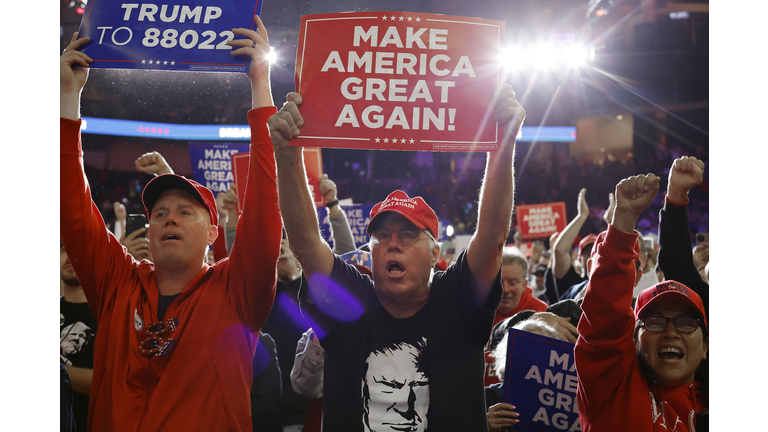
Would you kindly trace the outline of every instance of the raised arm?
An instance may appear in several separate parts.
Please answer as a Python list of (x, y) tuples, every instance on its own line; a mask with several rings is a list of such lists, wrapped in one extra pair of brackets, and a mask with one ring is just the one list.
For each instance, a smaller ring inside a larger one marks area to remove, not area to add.
[(579, 191), (577, 208), (578, 208), (577, 216), (570, 222), (559, 236), (553, 247), (554, 251), (552, 258), (552, 266), (555, 278), (560, 279), (564, 277), (572, 264), (571, 252), (572, 246), (587, 219), (589, 212), (585, 197), (586, 193), (586, 187)]
[(76, 32), (60, 59), (60, 236), (75, 271), (82, 286), (92, 312), (98, 323), (104, 305), (108, 303), (109, 296), (108, 292), (114, 292), (115, 286), (109, 283), (120, 278), (115, 274), (131, 267), (132, 259), (114, 236), (107, 230), (98, 208), (92, 201), (90, 187), (84, 170), (82, 146), (80, 140), (80, 95), (88, 76), (88, 66), (92, 61), (90, 57), (78, 51), (90, 38), (78, 39)]
[(333, 268), (334, 254), (321, 237), (316, 213), (305, 170), (302, 147), (288, 145), (288, 142), (300, 134), (299, 128), (303, 125), (303, 119), (299, 111), (302, 99), (298, 93), (289, 93), (282, 109), (269, 119), (270, 134), (274, 148), (275, 158), (277, 163), (280, 206), (290, 246), (302, 266), (307, 277), (317, 273), (328, 276)]
[(658, 191), (660, 179), (653, 174), (633, 176), (622, 180), (616, 185), (615, 196), (617, 204), (613, 217), (605, 235), (601, 233), (596, 242), (592, 254), (591, 272), (585, 296), (581, 306), (584, 314), (579, 323), (579, 333), (594, 340), (590, 342), (607, 344), (624, 337), (628, 332), (630, 341), (634, 321), (631, 303), (633, 289), (637, 277), (634, 262), (638, 257), (634, 247), (638, 234), (634, 229), (638, 217), (653, 201)]
[(355, 250), (356, 246), (354, 241), (354, 237), (345, 214), (338, 203), (337, 188), (336, 184), (328, 178), (327, 174), (323, 174), (319, 180), (320, 192), (328, 203), (337, 203), (329, 207), (328, 212), (331, 228), (331, 234), (334, 242), (333, 253), (340, 255)]
[(78, 39), (78, 34), (76, 31), (60, 59), (60, 117), (75, 121), (80, 119), (80, 95), (88, 77), (89, 71), (89, 65), (93, 60), (87, 55), (77, 50), (90, 41), (89, 37)]
[(708, 303), (709, 285), (701, 279), (693, 260), (693, 255), (689, 233), (687, 208), (689, 191), (703, 182), (704, 163), (694, 157), (681, 157), (674, 161), (670, 170), (668, 183), (667, 198), (659, 215), (659, 242), (658, 265), (667, 280), (674, 280), (682, 283), (697, 292), (701, 296), (708, 316)]
[(579, 409), (581, 417), (599, 418), (610, 414), (605, 411), (610, 402), (621, 395), (618, 389), (630, 376), (630, 372), (638, 361), (633, 336), (635, 320), (631, 302), (636, 275), (634, 262), (638, 257), (634, 247), (638, 234), (634, 229), (638, 217), (653, 201), (659, 189), (659, 178), (652, 174), (629, 177), (618, 183), (615, 190), (616, 207), (612, 220), (606, 232), (600, 234), (592, 250), (591, 273), (581, 308), (583, 312), (577, 326), (579, 334), (574, 351), (579, 380), (578, 395)]
[(498, 150), (488, 153), (485, 175), (480, 193), (477, 229), (470, 242), (467, 253), (467, 260), (473, 276), (475, 297), (478, 304), (483, 304), (491, 289), (494, 280), (500, 272), (502, 251), (510, 229), (514, 197), (514, 169), (515, 139), (525, 118), (526, 112), (517, 100), (515, 93), (510, 85), (506, 84), (497, 89), (493, 101), (494, 118), (504, 129), (504, 138)]
[(266, 121), (276, 110), (271, 104), (268, 55), (269, 49), (267, 31), (260, 19), (256, 17), (258, 32), (247, 29), (233, 29), (234, 34), (248, 37), (227, 42), (237, 48), (231, 55), (249, 55), (251, 59), (248, 75), (251, 85), (253, 109), (247, 113), (251, 131), (250, 160), (243, 211), (238, 223), (235, 239), (228, 262), (230, 277), (229, 288), (241, 318), (251, 331), (258, 331), (266, 319), (273, 303), (276, 280), (276, 269), (282, 234), (281, 218), (278, 203), (275, 162)]

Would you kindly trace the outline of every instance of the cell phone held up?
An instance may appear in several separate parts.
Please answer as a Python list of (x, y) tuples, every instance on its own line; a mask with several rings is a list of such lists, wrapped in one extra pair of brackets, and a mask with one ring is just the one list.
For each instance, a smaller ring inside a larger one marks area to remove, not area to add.
[[(129, 214), (126, 219), (126, 236), (130, 235), (133, 232), (142, 228), (148, 228), (148, 220), (144, 214)], [(136, 237), (142, 237), (146, 238), (146, 231)]]

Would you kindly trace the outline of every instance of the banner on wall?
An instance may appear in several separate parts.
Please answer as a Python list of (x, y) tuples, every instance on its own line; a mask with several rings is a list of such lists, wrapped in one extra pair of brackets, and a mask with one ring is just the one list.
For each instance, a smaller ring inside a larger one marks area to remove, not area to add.
[(235, 28), (256, 29), (255, 16), (261, 13), (262, 0), (186, 0), (181, 4), (127, 3), (107, 0), (90, 0), (86, 6), (79, 28), (79, 37), (89, 36), (91, 40), (80, 49), (94, 60), (89, 66), (93, 68), (173, 70), (215, 72), (247, 72), (250, 56), (232, 56), (233, 47), (226, 43), (231, 40), (244, 37), (235, 35), (231, 30)]
[(504, 382), (502, 389), (504, 402), (516, 406), (520, 422), (516, 427), (522, 430), (544, 432), (581, 431), (576, 394), (578, 382), (574, 358), (574, 344), (528, 332), (510, 328), (509, 330)]
[(207, 187), (216, 195), (220, 192), (227, 192), (229, 185), (234, 179), (231, 162), (231, 156), (243, 152), (249, 152), (249, 144), (237, 143), (190, 143), (189, 148), (190, 160), (193, 172), (193, 179), (197, 182)]
[(305, 122), (300, 135), (291, 145), (318, 147), (401, 150), (457, 151), (494, 151), (502, 139), (501, 130), (488, 114), (494, 91), (501, 81), (500, 48), (504, 39), (505, 23), (501, 21), (445, 15), (404, 12), (351, 12), (302, 16), (296, 62), (296, 88), (303, 98), (301, 109)]

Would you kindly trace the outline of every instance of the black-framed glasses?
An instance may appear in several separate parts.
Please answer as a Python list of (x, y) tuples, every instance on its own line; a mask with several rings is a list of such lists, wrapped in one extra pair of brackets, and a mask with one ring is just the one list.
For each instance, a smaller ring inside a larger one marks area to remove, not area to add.
[(665, 331), (670, 321), (673, 322), (675, 328), (678, 332), (685, 333), (692, 333), (699, 327), (701, 320), (695, 317), (683, 316), (673, 318), (669, 318), (657, 316), (658, 317), (649, 317), (640, 320), (645, 329), (650, 332), (657, 333)]
[(402, 243), (407, 246), (410, 246), (414, 244), (418, 241), (420, 233), (424, 232), (431, 236), (426, 230), (407, 228), (395, 231), (383, 230), (377, 231), (371, 234), (371, 238), (375, 244), (387, 244), (391, 239), (394, 233)]

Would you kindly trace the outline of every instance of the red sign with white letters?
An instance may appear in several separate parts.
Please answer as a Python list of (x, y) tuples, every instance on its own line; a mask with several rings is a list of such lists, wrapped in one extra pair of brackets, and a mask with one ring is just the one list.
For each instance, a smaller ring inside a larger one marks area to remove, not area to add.
[(566, 223), (565, 203), (563, 202), (516, 206), (516, 217), (523, 239), (532, 239), (536, 238), (547, 237), (556, 232), (561, 232), (565, 229)]
[(501, 82), (499, 54), (505, 31), (504, 21), (444, 15), (403, 12), (345, 12), (302, 16), (296, 63), (296, 89), (303, 99), (300, 109), (305, 122), (299, 137), (289, 144), (301, 146), (373, 149), (447, 151), (495, 150), (502, 138), (502, 131), (492, 117), (491, 104), (494, 91)]

